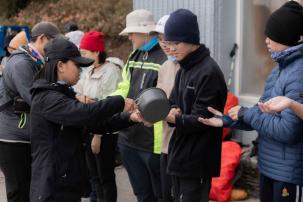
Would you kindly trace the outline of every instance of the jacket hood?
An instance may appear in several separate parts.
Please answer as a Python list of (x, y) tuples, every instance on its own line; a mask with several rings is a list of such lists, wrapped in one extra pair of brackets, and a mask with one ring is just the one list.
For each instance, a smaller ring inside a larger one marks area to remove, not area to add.
[(30, 91), (33, 97), (34, 96), (38, 93), (38, 92), (52, 90), (58, 91), (68, 95), (71, 97), (75, 97), (75, 93), (72, 88), (72, 87), (66, 84), (62, 84), (57, 82), (55, 83), (51, 83), (44, 79), (39, 79), (35, 81), (34, 82)]

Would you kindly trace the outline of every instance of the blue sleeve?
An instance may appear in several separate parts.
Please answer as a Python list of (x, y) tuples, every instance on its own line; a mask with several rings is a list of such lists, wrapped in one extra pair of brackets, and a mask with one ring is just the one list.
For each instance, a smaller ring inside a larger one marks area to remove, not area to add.
[(249, 131), (254, 130), (250, 125), (245, 123), (242, 121), (234, 121), (228, 116), (224, 115), (223, 117), (222, 115), (223, 127), (229, 128), (242, 130)]
[[(297, 116), (289, 109), (283, 111), (279, 113), (262, 113), (257, 105), (253, 107), (248, 109), (244, 113), (242, 118), (244, 122), (252, 126), (252, 128), (258, 131), (261, 136), (265, 136), (269, 138), (273, 139), (282, 143), (291, 144), (295, 144), (298, 140), (302, 139), (303, 127), (302, 120)], [(303, 90), (303, 70), (298, 70), (287, 75), (288, 74), (283, 75), (284, 81), (280, 78), (279, 83), (275, 85), (280, 84), (280, 88), (284, 89), (284, 93), (283, 96), (286, 96), (300, 103), (303, 103), (303, 99), (299, 97)]]

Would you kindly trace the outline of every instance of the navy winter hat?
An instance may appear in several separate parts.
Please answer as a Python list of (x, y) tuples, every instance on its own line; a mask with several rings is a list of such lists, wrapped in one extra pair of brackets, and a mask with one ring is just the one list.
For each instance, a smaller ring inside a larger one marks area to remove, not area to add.
[(173, 41), (184, 42), (194, 44), (200, 44), (200, 36), (198, 23), (197, 18), (197, 16), (190, 11), (185, 9), (179, 9), (171, 13), (169, 18), (166, 23), (165, 26), (164, 32), (165, 40), (169, 41)]
[(295, 46), (303, 42), (303, 8), (298, 2), (294, 1), (289, 1), (283, 5), (278, 9), (272, 13), (267, 22), (265, 30), (265, 35), (272, 40), (281, 44), (289, 46)]

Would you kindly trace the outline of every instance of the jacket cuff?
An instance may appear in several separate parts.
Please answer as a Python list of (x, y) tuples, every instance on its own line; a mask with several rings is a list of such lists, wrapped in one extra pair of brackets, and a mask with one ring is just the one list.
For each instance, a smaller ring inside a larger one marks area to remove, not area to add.
[(110, 98), (114, 100), (111, 101), (117, 104), (115, 105), (118, 106), (119, 110), (117, 111), (123, 111), (125, 105), (125, 101), (123, 97), (119, 95), (115, 96), (110, 96)]
[(244, 121), (244, 113), (249, 109), (246, 107), (241, 107), (238, 113), (238, 120), (240, 121)]
[(131, 113), (127, 112), (121, 112), (120, 114), (120, 118), (123, 120), (130, 122), (132, 122), (130, 119), (130, 117)]
[(184, 116), (182, 115), (176, 115), (175, 118), (175, 122), (174, 127), (183, 127), (184, 125)]
[(228, 116), (224, 115), (223, 117), (222, 115), (223, 127), (229, 128), (232, 124), (234, 121)]

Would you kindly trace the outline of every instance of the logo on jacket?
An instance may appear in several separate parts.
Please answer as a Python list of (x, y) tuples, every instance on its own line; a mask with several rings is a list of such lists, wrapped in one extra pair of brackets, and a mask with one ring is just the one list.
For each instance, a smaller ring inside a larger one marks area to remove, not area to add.
[(282, 190), (282, 197), (288, 197), (290, 195), (286, 187), (285, 186)]

